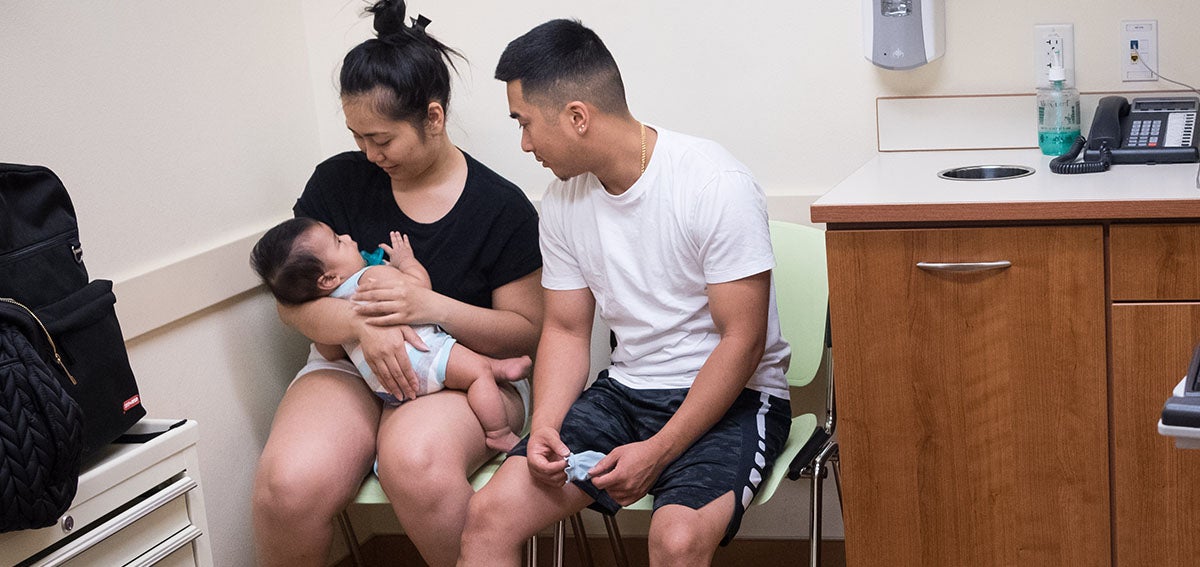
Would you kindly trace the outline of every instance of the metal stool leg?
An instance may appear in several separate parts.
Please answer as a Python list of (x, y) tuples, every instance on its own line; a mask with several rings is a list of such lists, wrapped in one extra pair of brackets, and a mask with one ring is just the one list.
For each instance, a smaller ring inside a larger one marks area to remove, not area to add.
[(839, 501), (839, 507), (841, 507), (843, 502), (842, 495), (842, 488), (840, 474), (840, 455), (836, 448), (830, 460), (831, 470), (832, 470)]
[(614, 516), (603, 515), (615, 561), (618, 567), (629, 567), (628, 557)]
[(358, 540), (352, 526), (350, 518), (347, 510), (342, 510), (337, 516), (338, 523), (344, 537), (351, 556), (352, 564), (356, 567), (364, 567), (364, 563), (362, 558)]

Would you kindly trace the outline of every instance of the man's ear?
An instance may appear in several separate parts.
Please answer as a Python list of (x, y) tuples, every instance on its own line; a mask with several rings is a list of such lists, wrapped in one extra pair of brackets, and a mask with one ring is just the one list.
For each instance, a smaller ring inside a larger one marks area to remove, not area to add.
[(585, 134), (590, 126), (590, 110), (585, 103), (578, 101), (571, 101), (564, 107), (564, 113), (572, 129), (581, 135)]
[(445, 113), (444, 108), (441, 103), (435, 101), (428, 103), (427, 110), (427, 114), (425, 123), (426, 133), (429, 135), (437, 135), (444, 131), (445, 127)]
[(338, 287), (342, 283), (343, 279), (342, 277), (331, 272), (326, 272), (317, 279), (318, 288), (324, 292), (330, 292)]

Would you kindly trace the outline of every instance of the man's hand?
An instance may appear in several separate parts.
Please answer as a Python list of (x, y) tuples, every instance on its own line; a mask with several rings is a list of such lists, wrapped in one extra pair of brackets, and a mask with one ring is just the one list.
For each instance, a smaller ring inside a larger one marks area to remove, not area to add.
[(566, 457), (570, 454), (570, 450), (562, 443), (557, 430), (549, 427), (542, 427), (531, 432), (527, 447), (527, 463), (532, 477), (537, 481), (550, 486), (561, 486), (567, 483), (566, 469)]
[(616, 447), (595, 465), (589, 472), (593, 484), (598, 488), (606, 491), (613, 500), (623, 506), (634, 503), (646, 494), (670, 461), (665, 458), (664, 451), (655, 444), (652, 438), (645, 441), (632, 443)]
[(412, 399), (416, 397), (419, 382), (413, 371), (406, 349), (405, 344), (410, 344), (419, 350), (427, 351), (428, 347), (410, 327), (406, 326), (381, 327), (363, 324), (360, 334), (360, 345), (366, 362), (387, 391), (398, 398), (405, 399)]

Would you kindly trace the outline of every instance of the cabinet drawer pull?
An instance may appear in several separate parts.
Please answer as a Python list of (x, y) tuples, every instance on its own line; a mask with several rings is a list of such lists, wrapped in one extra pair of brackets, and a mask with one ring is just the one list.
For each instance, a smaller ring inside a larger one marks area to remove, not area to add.
[(99, 526), (83, 534), (79, 538), (37, 563), (37, 567), (54, 567), (62, 565), (112, 535), (168, 503), (175, 498), (187, 493), (198, 486), (197, 482), (188, 476), (184, 476), (141, 501)]
[(1004, 261), (980, 262), (944, 263), (932, 262), (918, 262), (916, 267), (930, 271), (963, 272), (975, 272), (1001, 269), (1005, 269), (1011, 266), (1011, 261)]
[(189, 525), (141, 556), (127, 564), (126, 567), (148, 567), (159, 562), (203, 535), (200, 529), (193, 525)]

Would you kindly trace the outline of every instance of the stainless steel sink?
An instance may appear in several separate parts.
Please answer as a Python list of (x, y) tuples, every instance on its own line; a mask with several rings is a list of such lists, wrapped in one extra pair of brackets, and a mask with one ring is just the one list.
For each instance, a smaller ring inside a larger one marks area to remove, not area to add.
[(980, 181), (1013, 179), (1031, 175), (1036, 171), (1028, 166), (1010, 165), (974, 165), (953, 168), (944, 170), (937, 174), (939, 178), (954, 180), (961, 180)]

